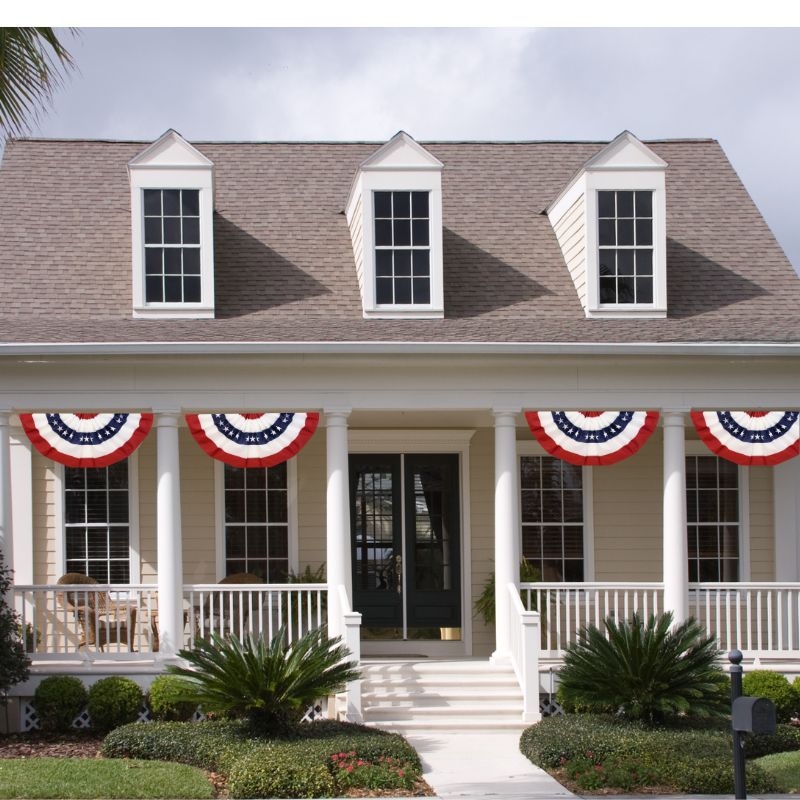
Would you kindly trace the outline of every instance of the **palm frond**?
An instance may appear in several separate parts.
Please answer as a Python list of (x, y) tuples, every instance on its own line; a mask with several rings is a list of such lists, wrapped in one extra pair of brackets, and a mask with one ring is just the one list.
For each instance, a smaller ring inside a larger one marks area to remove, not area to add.
[(8, 135), (20, 135), (28, 131), (32, 123), (36, 122), (42, 109), (52, 101), (54, 91), (62, 84), (64, 74), (76, 67), (72, 58), (51, 27), (24, 27), (20, 28), (0, 28), (0, 128)]

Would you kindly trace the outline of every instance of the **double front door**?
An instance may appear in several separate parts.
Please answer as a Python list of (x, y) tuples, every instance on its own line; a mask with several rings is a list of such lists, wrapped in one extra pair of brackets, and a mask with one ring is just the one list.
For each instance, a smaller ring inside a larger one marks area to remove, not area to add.
[(439, 639), (458, 638), (461, 623), (460, 575), (459, 456), (451, 454), (350, 455), (351, 529), (354, 609), (362, 613), (362, 630), (367, 638), (386, 639)]

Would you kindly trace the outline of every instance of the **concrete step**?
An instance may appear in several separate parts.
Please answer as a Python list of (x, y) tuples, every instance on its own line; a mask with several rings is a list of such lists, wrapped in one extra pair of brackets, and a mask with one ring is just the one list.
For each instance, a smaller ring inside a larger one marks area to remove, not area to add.
[(436, 705), (399, 706), (371, 706), (364, 709), (365, 719), (374, 720), (382, 719), (387, 720), (401, 720), (431, 718), (501, 718), (505, 719), (509, 718), (513, 719), (519, 716), (521, 712), (521, 706), (517, 703), (468, 705), (458, 706), (440, 703)]
[(472, 704), (486, 702), (495, 703), (510, 702), (519, 704), (522, 698), (518, 688), (511, 688), (507, 690), (484, 690), (476, 691), (471, 687), (463, 687), (444, 692), (427, 689), (399, 687), (392, 687), (384, 691), (373, 691), (365, 692), (362, 685), (362, 702), (367, 706), (376, 706), (396, 704), (410, 704), (433, 705), (445, 703), (454, 705), (461, 704)]
[(455, 733), (473, 731), (521, 731), (530, 726), (518, 718), (514, 720), (483, 718), (464, 718), (460, 717), (455, 719), (451, 718), (430, 718), (407, 720), (382, 720), (376, 721), (366, 720), (365, 725), (392, 732), (396, 732), (404, 735), (408, 733), (441, 732)]

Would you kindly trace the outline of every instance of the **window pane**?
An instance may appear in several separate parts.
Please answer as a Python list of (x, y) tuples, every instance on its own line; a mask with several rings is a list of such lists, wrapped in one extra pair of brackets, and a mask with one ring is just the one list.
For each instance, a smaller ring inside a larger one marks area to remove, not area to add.
[(698, 520), (701, 522), (719, 522), (718, 496), (716, 490), (700, 490), (698, 493)]
[(636, 213), (637, 217), (652, 217), (652, 192), (639, 191), (635, 193)]
[(557, 491), (542, 491), (542, 498), (543, 520), (546, 522), (561, 522), (563, 518), (562, 515), (562, 499), (561, 492)]
[(183, 244), (199, 244), (200, 240), (199, 225), (199, 219), (195, 218), (190, 218), (182, 220), (183, 234)]
[(180, 216), (180, 190), (163, 190), (163, 212), (165, 216)]
[(184, 302), (200, 302), (201, 298), (201, 283), (199, 277), (186, 277), (184, 280), (184, 294), (183, 298)]
[(225, 464), (224, 467), (224, 481), (226, 489), (240, 489), (244, 488), (244, 482), (245, 470), (241, 468), (235, 467)]
[(392, 242), (392, 224), (390, 220), (375, 220), (375, 242), (376, 246), (391, 246)]
[(167, 274), (180, 274), (182, 269), (181, 250), (176, 248), (168, 248), (164, 250), (164, 272)]
[(633, 192), (627, 191), (617, 192), (617, 217), (633, 217)]
[(600, 303), (616, 303), (616, 279), (612, 277), (610, 278), (600, 278)]
[(616, 250), (600, 250), (599, 263), (600, 275), (603, 276), (613, 277), (616, 273)]
[(379, 304), (389, 304), (393, 302), (393, 282), (391, 278), (378, 278), (376, 281), (376, 302)]
[(267, 469), (267, 484), (269, 489), (287, 488), (287, 463), (285, 462)]
[(698, 553), (701, 558), (706, 557), (718, 558), (719, 552), (718, 529), (712, 526), (700, 526), (698, 529)]
[(735, 582), (739, 580), (739, 567), (738, 560), (734, 559), (724, 559), (720, 561), (721, 573), (721, 580), (726, 581)]
[(719, 563), (715, 560), (703, 560), (701, 559), (698, 564), (699, 570), (699, 580), (702, 582), (716, 582), (720, 580)]
[(66, 524), (77, 524), (85, 522), (85, 492), (81, 491), (67, 491), (65, 494), (65, 520)]
[(161, 276), (146, 276), (146, 293), (145, 298), (146, 302), (163, 302), (163, 281)]
[(252, 528), (252, 527), (247, 530), (247, 554), (248, 558), (266, 558), (267, 550), (266, 529), (262, 527)]
[(636, 280), (636, 303), (653, 303), (653, 285), (652, 278), (648, 277), (643, 278), (637, 277)]
[(416, 247), (429, 245), (429, 224), (428, 220), (414, 220), (412, 224), (413, 244)]
[(687, 492), (687, 521), (691, 523), (698, 521), (697, 495), (696, 491), (689, 489)]
[(411, 276), (411, 251), (405, 250), (407, 251), (394, 251), (394, 272), (395, 276)]
[(86, 557), (86, 536), (84, 528), (72, 529), (66, 529), (66, 555), (67, 559), (81, 559)]
[(599, 220), (599, 242), (600, 246), (612, 246), (616, 244), (615, 227), (615, 222), (612, 220)]
[(184, 216), (199, 216), (199, 190), (182, 190), (182, 212)]
[(541, 506), (540, 493), (536, 491), (523, 490), (521, 494), (521, 514), (523, 523), (537, 522), (541, 522)]
[(652, 250), (637, 250), (635, 255), (636, 257), (636, 275), (653, 275), (652, 256)]
[(653, 244), (652, 229), (652, 220), (646, 219), (648, 220), (636, 220), (636, 244), (639, 246), (649, 246)]
[(430, 282), (429, 278), (414, 278), (413, 283), (413, 303), (418, 304), (430, 304)]
[(245, 522), (245, 500), (243, 491), (225, 491), (225, 516), (227, 522)]
[(523, 488), (536, 489), (540, 488), (540, 458), (536, 457), (523, 457), (521, 460), (521, 484)]
[(182, 250), (183, 256), (183, 273), (189, 275), (200, 275), (200, 248), (186, 248)]
[(107, 475), (108, 487), (111, 489), (128, 489), (128, 460), (124, 459), (107, 468)]
[(374, 213), (376, 218), (387, 218), (391, 217), (391, 192), (374, 192)]
[(395, 303), (400, 304), (411, 304), (411, 280), (405, 278), (395, 279)]
[(634, 274), (634, 250), (621, 250), (617, 252), (617, 271), (618, 275), (629, 276)]
[(411, 243), (410, 224), (410, 220), (399, 220), (395, 219), (393, 223), (394, 243), (395, 246), (409, 246)]
[(415, 250), (413, 253), (413, 274), (416, 276), (428, 276), (430, 273), (430, 252), (427, 250)]
[(718, 464), (718, 470), (719, 484), (720, 488), (729, 488), (738, 489), (738, 466), (734, 463), (725, 459), (719, 459)]
[(726, 526), (721, 529), (721, 556), (728, 558), (738, 558), (739, 554), (739, 530), (738, 526)]
[(109, 516), (108, 521), (114, 523), (128, 523), (129, 511), (128, 495), (127, 491), (117, 491), (109, 491)]
[(266, 522), (266, 493), (258, 490), (248, 490), (246, 493), (246, 519), (248, 523), (257, 522)]
[(392, 250), (376, 250), (376, 276), (392, 276)]
[(287, 494), (285, 490), (273, 490), (268, 493), (268, 520), (272, 523), (288, 521), (288, 515)]
[(147, 275), (160, 275), (163, 270), (163, 264), (162, 260), (163, 256), (163, 250), (160, 248), (154, 247), (145, 249), (145, 267)]
[(527, 559), (539, 562), (541, 558), (541, 529), (537, 526), (524, 526), (522, 532), (522, 546), (523, 556)]
[(270, 526), (268, 539), (269, 549), (269, 558), (288, 558), (288, 529), (283, 526)]
[(161, 218), (146, 218), (144, 226), (145, 240), (145, 244), (162, 244), (162, 222)]
[(541, 460), (541, 465), (542, 487), (545, 489), (560, 489), (562, 486), (562, 477), (561, 462), (555, 458), (543, 458)]
[(739, 502), (738, 491), (734, 490), (721, 490), (719, 493), (719, 522), (739, 522)]
[(109, 529), (109, 557), (119, 559), (127, 559), (129, 555), (129, 529), (126, 527), (113, 527)]
[(542, 551), (544, 559), (551, 558), (562, 558), (562, 528), (553, 526), (547, 526), (542, 529)]
[(429, 215), (429, 196), (428, 192), (412, 192), (411, 196), (412, 200), (412, 216), (416, 218), (427, 218)]
[(226, 526), (225, 532), (226, 536), (226, 558), (244, 558), (246, 552), (245, 547), (245, 528), (237, 526)]
[(179, 244), (181, 241), (181, 222), (179, 218), (164, 218), (163, 222), (164, 234), (164, 243), (169, 244)]
[(87, 528), (87, 556), (91, 559), (97, 559), (106, 558), (108, 553), (108, 531), (104, 528)]
[(564, 554), (565, 558), (583, 558), (583, 535), (581, 527), (573, 526), (566, 526), (564, 529)]
[(634, 284), (634, 279), (631, 277), (620, 277), (617, 281), (617, 303), (635, 303)]
[(582, 491), (578, 490), (565, 490), (563, 493), (564, 515), (563, 522), (583, 522), (583, 514)]
[(86, 485), (88, 489), (105, 489), (107, 486), (107, 472), (106, 468), (99, 467), (101, 468), (85, 468), (86, 478)]
[(87, 491), (86, 512), (86, 516), (87, 522), (108, 522), (107, 495), (105, 491)]
[(164, 298), (166, 302), (182, 302), (182, 280), (180, 276), (170, 276), (164, 278)]
[(614, 201), (615, 193), (608, 191), (600, 191), (598, 194), (598, 201), (599, 217), (604, 218), (602, 217), (610, 218), (615, 216), (615, 205)]
[(584, 580), (583, 561), (581, 560), (570, 559), (564, 561), (564, 580), (571, 582), (581, 582)]
[[(634, 224), (632, 219), (617, 219), (617, 244), (621, 246), (630, 246), (634, 244)], [(166, 220), (165, 222), (165, 232), (166, 230)]]
[(145, 216), (161, 216), (161, 190), (144, 190), (143, 192), (144, 212)]
[(713, 456), (707, 457), (703, 456), (697, 458), (697, 479), (699, 488), (717, 488), (717, 458)]
[(124, 584), (130, 582), (130, 576), (129, 561), (122, 561), (118, 560), (109, 563), (109, 582), (111, 583)]
[(84, 489), (86, 485), (85, 481), (86, 473), (85, 469), (74, 467), (65, 467), (65, 485), (66, 489)]
[(410, 192), (393, 192), (393, 214), (394, 218), (410, 218)]

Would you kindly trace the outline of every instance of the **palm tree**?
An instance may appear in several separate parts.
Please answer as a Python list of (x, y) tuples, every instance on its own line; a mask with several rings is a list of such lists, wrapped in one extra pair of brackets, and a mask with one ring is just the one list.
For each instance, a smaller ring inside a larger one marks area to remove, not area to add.
[(72, 57), (58, 39), (53, 29), (49, 27), (9, 27), (0, 29), (0, 127), (6, 136), (25, 134), (37, 119), (42, 108), (51, 102), (54, 90), (61, 85), (64, 73), (76, 67)]

